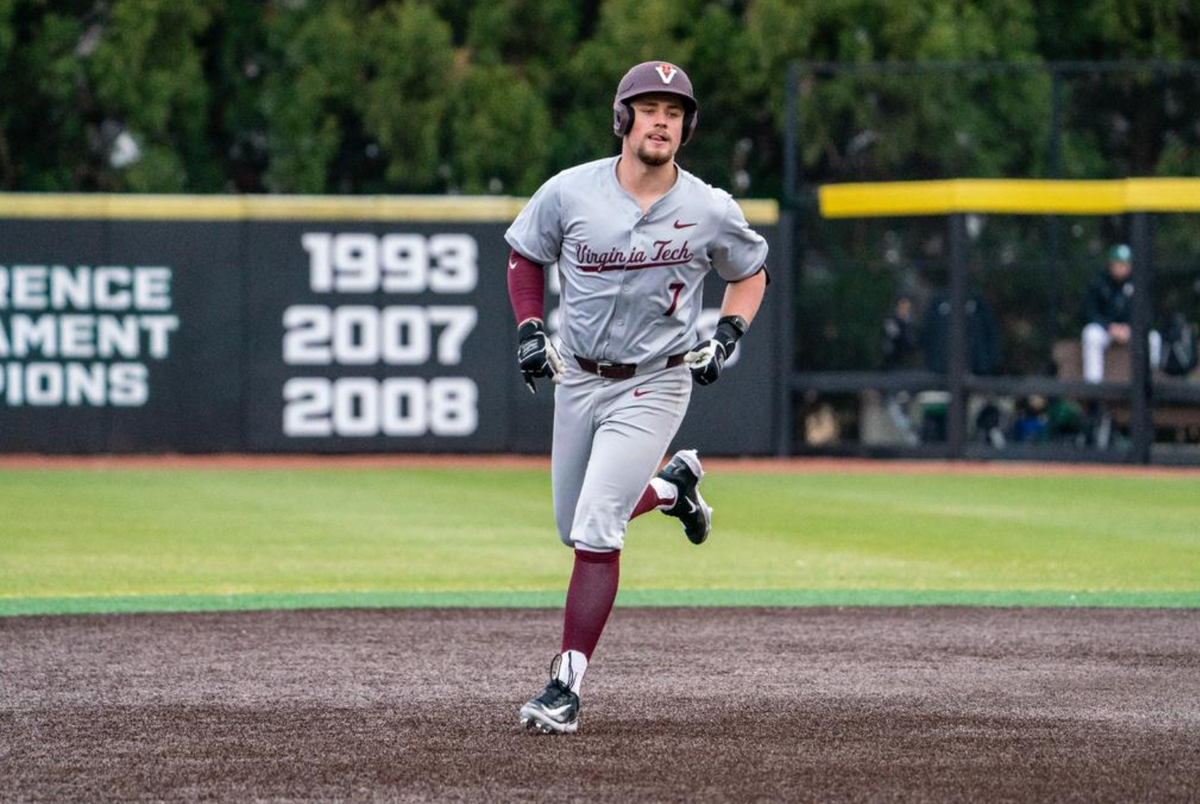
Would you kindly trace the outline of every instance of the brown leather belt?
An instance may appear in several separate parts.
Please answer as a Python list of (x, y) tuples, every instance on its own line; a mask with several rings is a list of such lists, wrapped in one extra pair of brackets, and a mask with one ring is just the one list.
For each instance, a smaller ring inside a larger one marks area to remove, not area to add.
[[(579, 356), (574, 357), (581, 369), (606, 379), (621, 380), (632, 378), (636, 375), (639, 368), (638, 364), (626, 364), (603, 361), (598, 362)], [(668, 357), (663, 369), (676, 367), (683, 363), (685, 352)]]

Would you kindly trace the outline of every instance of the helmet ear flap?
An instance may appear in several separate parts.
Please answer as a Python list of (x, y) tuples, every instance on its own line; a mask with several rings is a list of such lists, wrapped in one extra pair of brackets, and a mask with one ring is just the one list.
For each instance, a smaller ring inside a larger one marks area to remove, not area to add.
[(697, 124), (698, 110), (694, 109), (685, 115), (682, 128), (682, 133), (681, 146), (687, 144), (691, 139), (694, 133)]
[(623, 101), (616, 101), (613, 106), (614, 119), (613, 126), (614, 134), (618, 137), (624, 137), (631, 127), (632, 119), (632, 112), (628, 104)]

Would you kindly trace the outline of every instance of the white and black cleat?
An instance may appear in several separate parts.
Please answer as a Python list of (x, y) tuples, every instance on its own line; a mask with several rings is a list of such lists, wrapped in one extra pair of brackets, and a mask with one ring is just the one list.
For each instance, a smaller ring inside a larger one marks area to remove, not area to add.
[[(525, 729), (546, 734), (561, 734), (577, 732), (580, 707), (580, 700), (576, 690), (583, 671), (586, 667), (586, 658), (576, 651), (568, 651), (553, 657), (550, 668), (550, 680), (541, 694), (524, 705), (519, 712), (520, 723)], [(574, 663), (578, 660), (582, 666), (577, 670)]]
[(521, 707), (521, 725), (530, 730), (535, 730), (545, 734), (574, 734), (580, 726), (580, 697), (565, 684), (556, 678), (550, 682), (538, 697)]
[(520, 710), (520, 723), (524, 728), (546, 734), (562, 734), (577, 732), (580, 704), (579, 697), (565, 684), (557, 679), (551, 679), (542, 694), (526, 703)]
[(682, 521), (687, 538), (695, 545), (703, 544), (711, 532), (712, 508), (706, 504), (698, 489), (705, 474), (695, 449), (677, 451), (665, 467), (658, 473), (657, 477), (674, 485), (678, 491), (675, 506), (663, 512)]

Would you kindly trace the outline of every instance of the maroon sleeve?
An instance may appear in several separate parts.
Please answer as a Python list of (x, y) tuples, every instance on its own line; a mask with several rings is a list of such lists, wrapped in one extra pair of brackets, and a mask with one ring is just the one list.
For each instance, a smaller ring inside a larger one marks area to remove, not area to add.
[(527, 259), (514, 250), (510, 255), (508, 262), (507, 281), (511, 305), (518, 324), (530, 318), (542, 319), (545, 284), (545, 272), (543, 266)]

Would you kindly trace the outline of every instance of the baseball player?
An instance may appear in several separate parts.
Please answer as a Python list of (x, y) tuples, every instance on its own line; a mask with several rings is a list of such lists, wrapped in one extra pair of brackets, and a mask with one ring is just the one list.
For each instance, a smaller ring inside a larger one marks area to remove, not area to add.
[[(571, 733), (578, 729), (580, 685), (617, 593), (620, 556), (628, 520), (656, 509), (681, 520), (688, 540), (701, 545), (711, 530), (711, 511), (698, 490), (704, 472), (695, 450), (679, 450), (661, 471), (655, 473), (686, 412), (693, 385), (714, 383), (759, 308), (766, 286), (767, 243), (749, 227), (733, 198), (678, 167), (673, 157), (696, 131), (697, 105), (688, 75), (667, 62), (646, 62), (631, 68), (620, 82), (613, 105), (615, 134), (622, 139), (621, 155), (576, 166), (553, 177), (540, 188), (507, 231), (509, 292), (519, 331), (518, 361), (529, 389), (536, 392), (535, 378), (550, 378), (555, 394), (552, 475), (555, 520), (562, 542), (574, 550), (575, 560), (567, 595), (560, 653), (552, 660), (550, 684), (519, 710), (522, 725), (547, 733)], [(714, 268), (727, 285), (716, 332), (702, 341), (697, 332), (703, 279)], [(542, 325), (546, 265), (557, 264), (561, 286), (559, 343), (552, 342)]]

